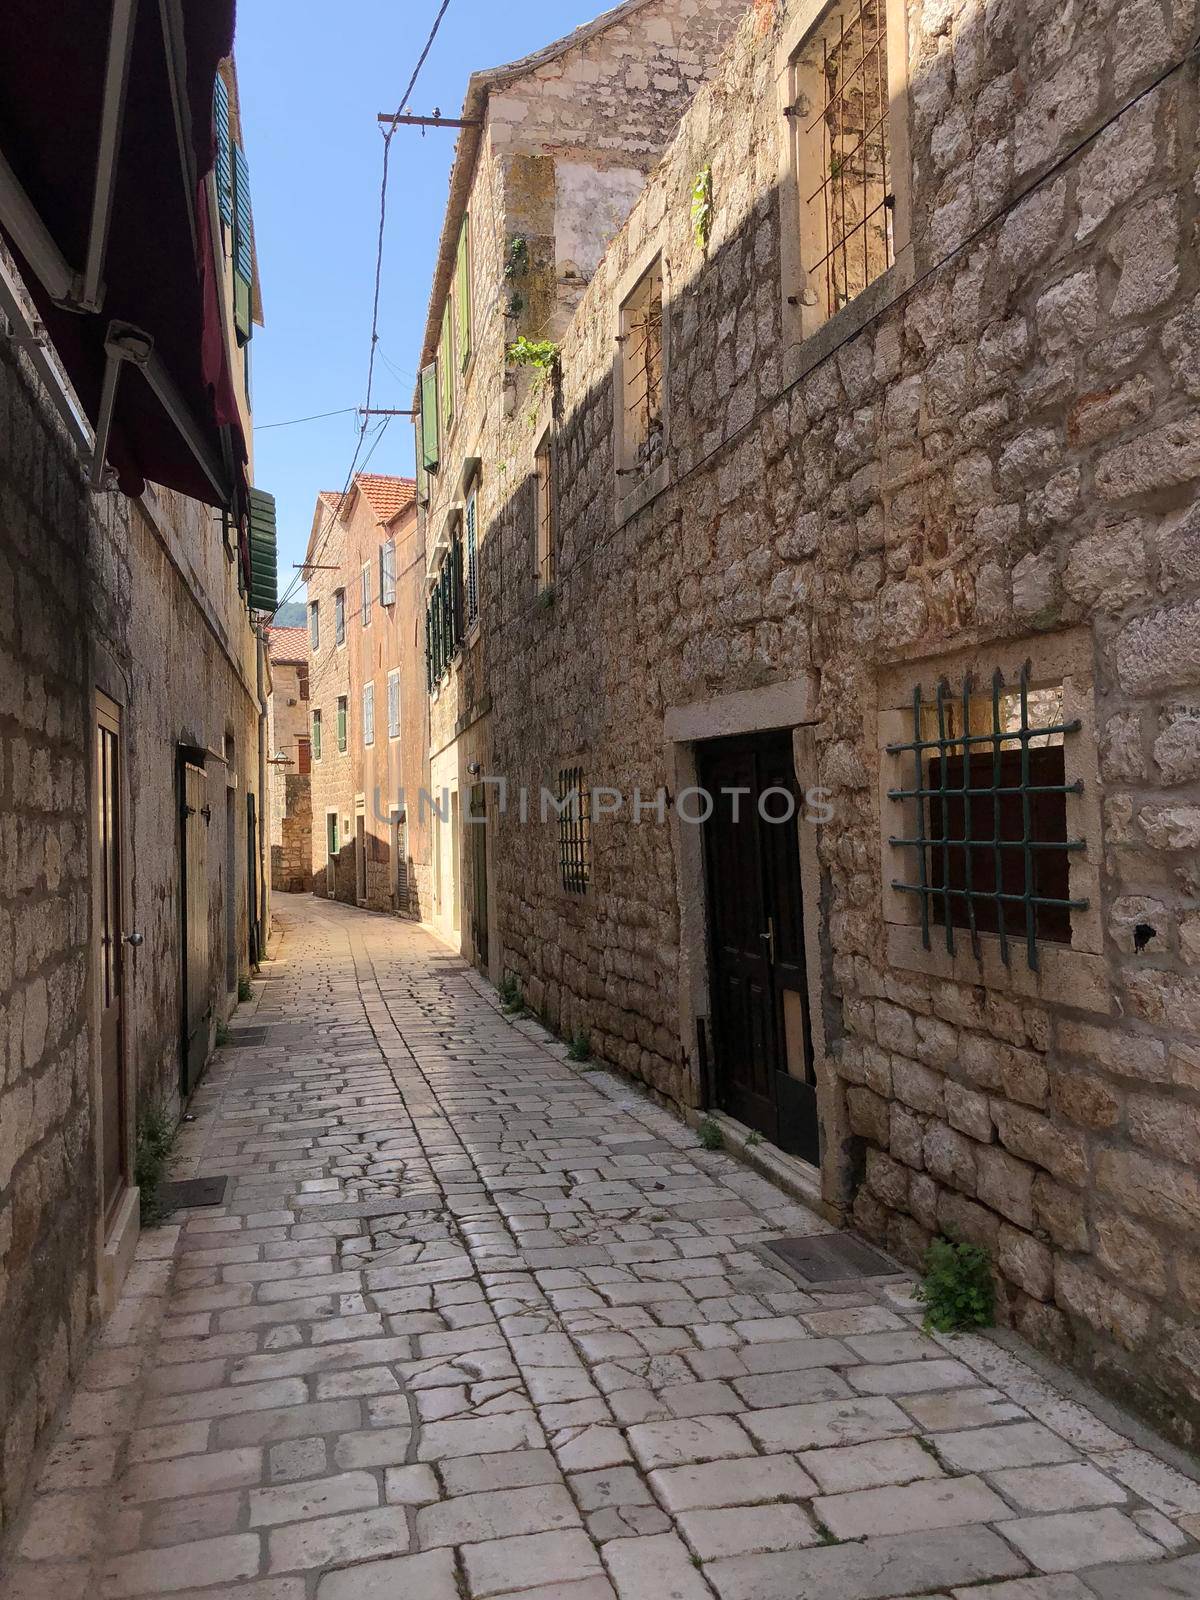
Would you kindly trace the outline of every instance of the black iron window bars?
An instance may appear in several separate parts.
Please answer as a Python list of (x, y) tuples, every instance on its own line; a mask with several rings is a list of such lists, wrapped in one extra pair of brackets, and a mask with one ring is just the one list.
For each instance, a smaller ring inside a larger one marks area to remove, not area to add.
[[(894, 247), (891, 214), (894, 205), (889, 176), (889, 103), (886, 46), (886, 0), (863, 0), (849, 21), (842, 15), (838, 34), (822, 39), (821, 81), (825, 100), (806, 130), (810, 134), (821, 125), (824, 139), (823, 180), (808, 198), (810, 206), (820, 198), (824, 215), (826, 254), (813, 266), (813, 273), (824, 272), (828, 315), (832, 315), (883, 273), (894, 261)], [(861, 244), (861, 278), (857, 267)]]
[[(1016, 693), (1008, 692), (999, 668), (992, 678), (990, 704), (972, 695), (972, 676), (965, 676), (957, 708), (945, 680), (939, 681), (932, 706), (923, 702), (920, 683), (912, 691), (912, 741), (887, 745), (889, 755), (913, 756), (913, 785), (887, 791), (893, 802), (912, 802), (916, 825), (913, 836), (888, 838), (891, 845), (914, 851), (917, 883), (893, 880), (893, 889), (918, 898), (923, 946), (931, 949), (931, 925), (943, 926), (947, 952), (955, 954), (955, 928), (968, 930), (974, 955), (980, 958), (980, 932), (996, 933), (1003, 963), (1010, 964), (1010, 940), (1024, 938), (1030, 969), (1039, 969), (1038, 940), (1069, 944), (1071, 911), (1085, 909), (1088, 901), (1069, 896), (1069, 856), (1086, 848), (1083, 840), (1067, 838), (1066, 795), (1082, 793), (1082, 781), (1065, 782), (1064, 738), (1080, 730), (1079, 719), (1065, 720), (1058, 700), (1044, 722), (1036, 714), (1044, 697), (1035, 691), (1035, 715), (1031, 721), (1030, 663), (1021, 668)], [(955, 709), (961, 709), (961, 727), (949, 727)], [(937, 734), (925, 736), (932, 712)]]
[(558, 813), (560, 876), (563, 889), (575, 893), (585, 893), (590, 879), (591, 849), (590, 822), (590, 798), (581, 766), (560, 770), (558, 777)]
[(663, 450), (662, 393), (663, 382), (662, 327), (663, 314), (661, 270), (657, 265), (646, 274), (625, 308), (624, 326), (618, 340), (623, 345), (625, 426), (630, 460), (618, 470), (621, 475), (646, 475), (657, 465)]

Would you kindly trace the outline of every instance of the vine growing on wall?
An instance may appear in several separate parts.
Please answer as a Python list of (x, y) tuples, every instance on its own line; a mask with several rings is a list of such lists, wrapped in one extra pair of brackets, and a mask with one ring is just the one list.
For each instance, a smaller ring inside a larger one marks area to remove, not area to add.
[(713, 205), (711, 164), (706, 164), (696, 177), (691, 193), (691, 218), (694, 240), (697, 248), (706, 251), (711, 234)]

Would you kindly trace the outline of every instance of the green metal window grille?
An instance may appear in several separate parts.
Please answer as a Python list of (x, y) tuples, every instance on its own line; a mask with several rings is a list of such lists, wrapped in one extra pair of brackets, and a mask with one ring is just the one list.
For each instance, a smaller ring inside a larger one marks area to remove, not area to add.
[(563, 889), (569, 892), (581, 894), (586, 892), (591, 872), (590, 796), (581, 767), (570, 767), (559, 771), (557, 797), (560, 809), (558, 817), (560, 878)]
[(911, 741), (887, 745), (888, 754), (912, 757), (912, 786), (889, 790), (889, 800), (913, 803), (916, 831), (910, 836), (890, 836), (890, 845), (912, 851), (916, 882), (893, 880), (893, 889), (917, 897), (923, 946), (931, 949), (933, 925), (943, 928), (947, 952), (956, 953), (956, 929), (968, 931), (976, 959), (981, 953), (980, 933), (996, 933), (1003, 962), (1010, 965), (1010, 943), (1024, 942), (1029, 968), (1039, 970), (1039, 942), (1070, 943), (1070, 912), (1087, 908), (1087, 900), (1069, 896), (1070, 856), (1085, 849), (1085, 841), (1067, 837), (1066, 795), (1082, 793), (1082, 781), (1066, 782), (1064, 740), (1081, 728), (1079, 719), (1065, 720), (1058, 694), (1031, 689), (1029, 662), (1022, 667), (1015, 691), (1007, 691), (999, 668), (993, 676), (990, 699), (974, 695), (971, 675), (964, 677), (960, 695), (952, 695), (947, 681), (939, 681), (932, 703), (923, 701), (920, 684), (913, 689)]
[(322, 712), (318, 709), (312, 712), (311, 753), (314, 760), (321, 760), (322, 722)]
[(447, 671), (460, 646), (463, 632), (463, 551), (461, 535), (456, 532), (450, 549), (444, 557), (429, 597), (426, 612), (426, 643), (427, 687), (431, 692)]
[(345, 752), (347, 748), (348, 736), (348, 702), (346, 696), (338, 696), (337, 701), (337, 744), (339, 752)]
[(469, 628), (479, 617), (478, 554), (477, 531), (477, 496), (473, 491), (467, 502), (465, 514), (466, 532), (466, 578), (465, 582), (466, 624)]

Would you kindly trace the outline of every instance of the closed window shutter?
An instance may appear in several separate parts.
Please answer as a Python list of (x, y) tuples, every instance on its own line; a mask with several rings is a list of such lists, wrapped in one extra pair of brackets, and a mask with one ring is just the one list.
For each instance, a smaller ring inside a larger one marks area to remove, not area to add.
[(466, 603), (467, 621), (468, 627), (477, 619), (479, 611), (478, 594), (478, 566), (476, 508), (476, 495), (472, 493), (467, 503), (466, 514)]
[(363, 717), (363, 739), (365, 744), (370, 745), (374, 743), (374, 683), (369, 683), (364, 686), (363, 691), (362, 713)]
[(461, 369), (465, 371), (470, 355), (471, 321), (469, 226), (469, 216), (464, 216), (458, 240), (456, 268), (456, 281), (458, 336), (458, 356)]
[(392, 605), (396, 597), (395, 574), (395, 546), (394, 539), (389, 539), (380, 548), (380, 599), (382, 605)]
[(372, 603), (372, 587), (370, 562), (363, 564), (361, 575), (361, 625), (365, 628), (370, 624)]
[(415, 496), (418, 506), (428, 503), (428, 477), (425, 464), (424, 435), (424, 426), (420, 412), (416, 418), (414, 431), (415, 447)]
[(252, 218), (250, 200), (248, 163), (241, 146), (233, 146), (234, 201), (233, 248), (235, 326), (240, 337), (244, 340), (250, 339), (252, 329), (252, 287), (253, 269)]
[(393, 670), (388, 677), (388, 719), (389, 737), (398, 737), (400, 730), (400, 681), (398, 671)]
[(347, 747), (348, 733), (348, 714), (346, 696), (338, 697), (337, 706), (337, 739), (339, 751), (345, 751)]
[(275, 612), (278, 603), (277, 584), (276, 512), (274, 495), (252, 487), (249, 492), (250, 510), (250, 533), (249, 537), (250, 571), (249, 605), (252, 610)]
[(445, 429), (449, 430), (454, 414), (454, 374), (453, 343), (454, 337), (451, 302), (448, 297), (444, 307), (439, 355), (439, 368), (441, 379), (442, 420)]
[(314, 710), (312, 714), (312, 731), (311, 744), (313, 758), (319, 760), (321, 755), (322, 721), (320, 710)]
[(216, 159), (215, 178), (220, 216), (226, 226), (231, 225), (233, 218), (233, 179), (229, 97), (225, 81), (218, 74), (214, 88), (214, 125), (216, 137)]
[[(434, 361), (423, 368), (421, 374), (421, 439), (422, 465), (426, 471), (437, 471), (440, 454), (440, 435), (438, 411), (438, 364)], [(426, 498), (428, 498), (428, 489), (426, 485)]]

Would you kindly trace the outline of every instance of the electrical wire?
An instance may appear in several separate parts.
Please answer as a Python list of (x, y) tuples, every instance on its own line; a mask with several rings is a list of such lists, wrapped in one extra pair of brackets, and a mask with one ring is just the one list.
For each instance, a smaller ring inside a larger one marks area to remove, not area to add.
[[(398, 126), (397, 119), (403, 112), (431, 49), (450, 1), (442, 0), (429, 34), (399, 102), (397, 113), (384, 135), (384, 148), (382, 168), (371, 330), (365, 404), (362, 410), (362, 421), (354, 453), (338, 501), (338, 506), (350, 488), (369, 426), (376, 349), (379, 341), (378, 329), (387, 205), (390, 144)], [(300, 567), (277, 602), (276, 611), (289, 600), (303, 581), (304, 567)], [(336, 506), (328, 517), (320, 539), (314, 548), (314, 562), (318, 562), (338, 512)], [(372, 453), (382, 436), (390, 419), (386, 418), (372, 445)]]
[(320, 413), (270, 424), (254, 424), (255, 432), (271, 429), (288, 427), (316, 420), (357, 412), (358, 407), (348, 407), (324, 413)]

